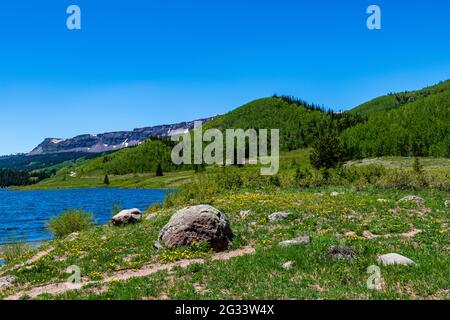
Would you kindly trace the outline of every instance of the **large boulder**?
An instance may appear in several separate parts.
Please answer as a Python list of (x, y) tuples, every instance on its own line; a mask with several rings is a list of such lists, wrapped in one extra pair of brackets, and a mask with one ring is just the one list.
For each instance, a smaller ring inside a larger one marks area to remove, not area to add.
[(136, 222), (140, 220), (142, 217), (142, 213), (139, 209), (135, 208), (131, 209), (129, 209), (120, 211), (119, 213), (114, 216), (113, 216), (111, 220), (114, 225), (123, 225)]
[(225, 250), (229, 245), (233, 236), (230, 225), (225, 215), (214, 207), (207, 205), (198, 205), (184, 208), (176, 212), (160, 232), (158, 241), (163, 245), (167, 247), (187, 246), (194, 243), (205, 242), (216, 251)]

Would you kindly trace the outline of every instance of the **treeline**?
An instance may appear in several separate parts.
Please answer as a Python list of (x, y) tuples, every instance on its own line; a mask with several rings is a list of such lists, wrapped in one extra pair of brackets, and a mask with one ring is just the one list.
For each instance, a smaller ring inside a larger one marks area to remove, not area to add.
[(0, 169), (0, 187), (21, 186), (33, 184), (43, 180), (50, 177), (55, 174), (55, 170), (44, 170), (30, 173), (25, 171), (10, 169)]

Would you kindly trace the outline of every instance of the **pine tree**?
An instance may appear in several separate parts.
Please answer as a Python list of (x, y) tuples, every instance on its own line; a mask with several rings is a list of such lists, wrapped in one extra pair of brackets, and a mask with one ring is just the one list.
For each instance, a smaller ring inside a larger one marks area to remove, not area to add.
[(314, 167), (318, 169), (323, 168), (327, 169), (336, 167), (343, 162), (344, 152), (343, 148), (339, 139), (338, 138), (336, 133), (331, 132), (327, 132), (320, 137), (318, 139), (314, 144), (313, 148), (314, 148), (310, 156), (311, 163)]
[(106, 185), (109, 185), (110, 183), (108, 175), (105, 175), (103, 183)]
[(163, 176), (163, 170), (160, 163), (158, 163), (156, 170), (156, 176)]

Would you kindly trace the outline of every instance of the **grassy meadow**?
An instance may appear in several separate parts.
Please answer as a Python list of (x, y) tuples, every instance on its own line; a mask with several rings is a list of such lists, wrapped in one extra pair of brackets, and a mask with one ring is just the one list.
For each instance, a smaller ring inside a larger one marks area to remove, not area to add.
[[(450, 162), (446, 159), (420, 158), (421, 167), (419, 172), (415, 172), (413, 158), (392, 157), (359, 160), (330, 171), (326, 174), (310, 167), (308, 160), (310, 149), (282, 153), (280, 173), (275, 177), (261, 177), (257, 166), (210, 168), (201, 173), (185, 172), (169, 173), (162, 177), (155, 177), (149, 174), (112, 177), (110, 186), (127, 187), (176, 187), (180, 192), (170, 195), (162, 204), (149, 207), (146, 214), (157, 214), (157, 218), (119, 228), (110, 224), (91, 228), (76, 235), (50, 241), (38, 248), (27, 251), (8, 262), (0, 271), (0, 278), (9, 275), (15, 277), (14, 285), (0, 291), (0, 298), (43, 299), (449, 299), (450, 276), (449, 227), (450, 208), (445, 208), (444, 201), (450, 199)], [(234, 236), (233, 243), (228, 252), (251, 247), (255, 252), (224, 260), (213, 259), (215, 254), (203, 245), (173, 249), (156, 249), (153, 244), (160, 230), (176, 210), (184, 206), (207, 203), (224, 212), (230, 221)], [(377, 265), (376, 256), (392, 252), (400, 253), (416, 262), (417, 266), (381, 266), (382, 290), (367, 289), (368, 266)], [(32, 288), (63, 283), (69, 277), (65, 270), (72, 265), (80, 266), (82, 282), (87, 284), (80, 289), (36, 294)], [(60, 175), (32, 187), (93, 187), (102, 185), (102, 175), (61, 180)], [(351, 261), (336, 259), (327, 252), (332, 245), (344, 246), (353, 250), (356, 256)], [(122, 279), (120, 275), (175, 262), (174, 268)], [(310, 236), (310, 244), (282, 248), (278, 243), (300, 236)], [(270, 222), (267, 215), (281, 210), (291, 213), (286, 220)], [(398, 201), (403, 197), (412, 194), (422, 197), (426, 201), (421, 204)], [(175, 265), (184, 261), (195, 261), (186, 266)], [(283, 269), (283, 264), (290, 261), (291, 269)], [(249, 211), (245, 218), (241, 217), (242, 211)]]

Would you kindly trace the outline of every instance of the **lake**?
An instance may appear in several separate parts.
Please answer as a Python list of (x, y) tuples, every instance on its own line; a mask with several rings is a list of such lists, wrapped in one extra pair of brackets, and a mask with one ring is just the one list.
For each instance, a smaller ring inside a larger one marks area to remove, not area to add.
[(93, 214), (98, 224), (106, 223), (112, 216), (112, 206), (117, 205), (122, 208), (138, 208), (145, 211), (152, 203), (163, 200), (167, 192), (171, 191), (156, 189), (127, 189), (105, 188), (97, 188), (95, 189), (79, 189), (24, 191), (16, 191), (5, 189), (0, 189), (0, 244), (21, 241), (38, 241), (50, 239), (52, 236), (47, 232), (45, 224), (49, 219), (67, 209), (83, 209)]

